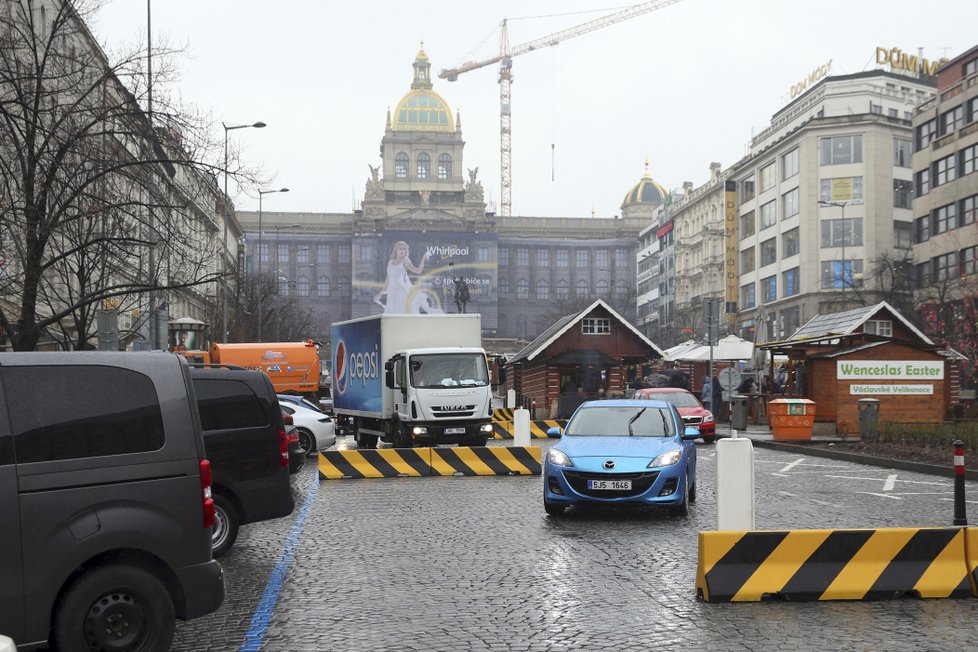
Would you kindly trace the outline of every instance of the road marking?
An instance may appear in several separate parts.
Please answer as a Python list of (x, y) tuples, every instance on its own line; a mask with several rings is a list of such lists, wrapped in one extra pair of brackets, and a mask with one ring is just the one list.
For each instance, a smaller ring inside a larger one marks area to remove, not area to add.
[(780, 473), (786, 473), (802, 463), (804, 460), (804, 458), (800, 458), (795, 461), (787, 465), (780, 469)]
[(289, 567), (294, 557), (295, 549), (320, 484), (318, 473), (314, 473), (311, 488), (287, 536), (278, 560), (270, 575), (262, 596), (252, 615), (250, 628), (239, 652), (258, 652), (261, 648), (268, 625), (273, 613)]
[(870, 492), (854, 492), (860, 494), (869, 495), (892, 499), (897, 500), (901, 500), (900, 496), (889, 494), (885, 494)]
[(794, 497), (797, 495), (784, 491), (778, 491), (777, 494), (785, 496), (790, 497)]
[[(832, 479), (864, 480), (878, 482), (883, 480), (883, 478), (875, 477), (852, 476), (832, 475), (827, 475), (824, 477)], [(936, 486), (946, 487), (948, 483), (946, 482), (925, 481), (901, 479), (902, 480), (897, 481), (903, 484), (916, 484)]]
[[(955, 498), (940, 498), (939, 500), (948, 502), (952, 502)], [(974, 504), (978, 504), (978, 501), (968, 500), (964, 501), (967, 503)]]
[(809, 498), (810, 501), (820, 505), (832, 507), (837, 508), (841, 508), (841, 506), (837, 504), (813, 498)]
[(883, 491), (892, 491), (894, 487), (896, 482), (897, 474), (888, 475), (883, 487)]

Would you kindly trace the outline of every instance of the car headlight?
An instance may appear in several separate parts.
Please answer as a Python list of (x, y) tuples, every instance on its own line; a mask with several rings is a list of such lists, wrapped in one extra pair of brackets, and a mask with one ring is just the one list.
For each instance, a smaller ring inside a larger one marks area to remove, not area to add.
[(651, 468), (669, 466), (675, 464), (680, 460), (682, 452), (679, 450), (672, 450), (661, 454), (654, 459), (647, 467)]
[(491, 424), (483, 424), (480, 428), (481, 432), (487, 434), (491, 434), (493, 431), (493, 425)]
[(711, 412), (707, 412), (703, 418), (702, 421), (704, 423), (712, 422), (714, 421), (714, 417), (712, 413)]
[(551, 448), (548, 453), (548, 461), (557, 466), (572, 467), (573, 463), (567, 455), (558, 449)]

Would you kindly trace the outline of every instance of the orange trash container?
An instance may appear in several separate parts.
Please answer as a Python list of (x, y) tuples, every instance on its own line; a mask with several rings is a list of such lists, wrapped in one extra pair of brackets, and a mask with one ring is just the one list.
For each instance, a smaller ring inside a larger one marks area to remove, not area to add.
[(768, 402), (769, 416), (774, 440), (810, 440), (813, 432), (816, 404), (808, 399), (776, 399)]

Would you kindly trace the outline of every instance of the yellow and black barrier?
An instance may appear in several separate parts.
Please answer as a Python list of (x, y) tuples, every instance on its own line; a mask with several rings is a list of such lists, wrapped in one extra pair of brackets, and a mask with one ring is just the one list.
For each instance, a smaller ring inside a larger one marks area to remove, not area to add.
[[(530, 422), (530, 434), (532, 438), (547, 438), (546, 431), (553, 427), (559, 427), (563, 430), (568, 420), (534, 420)], [(515, 428), (513, 422), (498, 421), (493, 423), (494, 435), (494, 439), (513, 439), (515, 434)]]
[(492, 419), (494, 422), (499, 421), (513, 421), (515, 417), (515, 408), (494, 408), (492, 411)]
[(349, 478), (414, 477), (469, 475), (540, 475), (542, 448), (538, 446), (520, 447), (499, 447), (408, 448), (353, 450), (332, 450), (319, 452), (319, 470), (320, 480)]
[[(974, 595), (975, 589), (971, 573), (976, 569), (966, 552), (965, 528), (892, 528), (885, 529), (798, 530), (792, 531), (700, 531), (696, 583), (696, 593), (709, 602), (757, 601), (768, 598), (804, 601), (831, 600), (877, 600), (909, 595), (925, 598), (956, 598)], [(967, 536), (971, 543), (978, 543), (978, 536)]]

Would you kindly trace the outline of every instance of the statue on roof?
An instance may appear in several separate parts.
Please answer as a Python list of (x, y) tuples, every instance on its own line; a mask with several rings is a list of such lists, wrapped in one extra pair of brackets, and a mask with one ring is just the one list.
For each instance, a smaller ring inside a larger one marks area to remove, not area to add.
[(464, 201), (482, 201), (484, 196), (483, 185), (476, 179), (479, 168), (477, 165), (475, 168), (468, 169), (469, 177), (469, 181), (465, 184)]
[(384, 199), (385, 197), (383, 183), (379, 178), (380, 166), (373, 166), (368, 163), (371, 173), (371, 178), (366, 181), (366, 199)]

